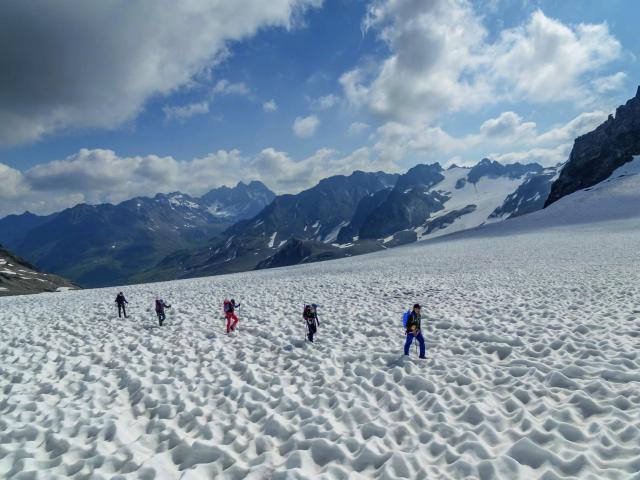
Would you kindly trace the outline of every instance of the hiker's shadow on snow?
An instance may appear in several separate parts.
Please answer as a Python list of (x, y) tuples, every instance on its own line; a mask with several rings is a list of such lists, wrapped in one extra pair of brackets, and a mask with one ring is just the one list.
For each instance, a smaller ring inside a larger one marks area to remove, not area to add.
[[(292, 344), (288, 350), (290, 350), (293, 348), (302, 348), (305, 346), (306, 342), (305, 340), (292, 340)], [(286, 346), (285, 349), (287, 349)]]
[(406, 363), (407, 359), (404, 355), (392, 354), (388, 354), (384, 356), (385, 361), (388, 368), (399, 367), (401, 367)]

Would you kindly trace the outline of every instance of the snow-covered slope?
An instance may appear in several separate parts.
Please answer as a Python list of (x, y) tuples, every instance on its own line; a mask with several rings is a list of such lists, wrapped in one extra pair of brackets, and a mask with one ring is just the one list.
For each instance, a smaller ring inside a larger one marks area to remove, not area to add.
[[(492, 213), (503, 204), (508, 195), (517, 190), (527, 177), (512, 178), (507, 176), (491, 177), (482, 177), (475, 183), (464, 181), (469, 173), (469, 169), (457, 167), (443, 172), (445, 179), (432, 189), (450, 197), (444, 204), (444, 209), (434, 215), (422, 226), (417, 228), (418, 240), (432, 238), (475, 227), (483, 224), (488, 221)], [(442, 223), (439, 221), (455, 212), (461, 212), (469, 205), (475, 206), (467, 213), (451, 217), (451, 223), (447, 222)]]
[[(132, 318), (118, 321), (112, 304), (117, 288), (0, 299), (0, 478), (237, 479), (392, 479), (639, 479), (640, 464), (640, 225), (637, 175), (628, 175), (564, 198), (546, 210), (433, 242), (423, 242), (366, 256), (316, 264), (126, 288)], [(424, 305), (428, 360), (402, 357), (401, 313), (416, 300)], [(303, 302), (318, 302), (321, 323), (317, 343), (304, 343), (300, 312)], [(240, 302), (240, 331), (234, 338), (223, 335), (222, 300), (230, 295)], [(151, 303), (157, 292), (174, 306), (164, 327), (156, 328)], [(567, 217), (583, 219), (569, 225)], [(597, 221), (586, 222), (590, 211)]]
[(472, 168), (452, 167), (444, 171), (439, 164), (418, 166), (410, 170), (399, 179), (395, 188), (364, 199), (358, 209), (359, 213), (366, 212), (366, 218), (356, 214), (337, 236), (339, 243), (351, 243), (360, 240), (382, 240), (387, 247), (442, 236), (510, 218), (542, 208), (559, 167), (542, 168), (539, 164), (517, 164), (504, 165), (488, 159), (484, 159)]
[(640, 155), (628, 163), (623, 165), (614, 171), (609, 178), (589, 188), (575, 192), (555, 202), (544, 209), (524, 216), (511, 219), (499, 225), (490, 225), (473, 231), (467, 232), (469, 236), (494, 234), (501, 235), (507, 235), (576, 224), (592, 224), (595, 229), (607, 228), (598, 224), (605, 221), (610, 228), (615, 228), (616, 220), (624, 220), (621, 225), (626, 225), (630, 228), (640, 228)]

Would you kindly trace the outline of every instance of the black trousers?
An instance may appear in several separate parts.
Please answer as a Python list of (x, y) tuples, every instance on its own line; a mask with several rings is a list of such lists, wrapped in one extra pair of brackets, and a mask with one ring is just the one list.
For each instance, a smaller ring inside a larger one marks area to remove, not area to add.
[(317, 333), (317, 326), (315, 321), (311, 322), (307, 322), (308, 333), (307, 338), (308, 336), (309, 341), (313, 342), (313, 338), (315, 333)]
[(127, 317), (125, 304), (120, 304), (119, 302), (118, 307), (118, 312), (119, 318), (121, 318), (123, 314), (126, 319)]
[(161, 327), (163, 322), (166, 318), (166, 316), (165, 312), (157, 312), (159, 323), (159, 324)]

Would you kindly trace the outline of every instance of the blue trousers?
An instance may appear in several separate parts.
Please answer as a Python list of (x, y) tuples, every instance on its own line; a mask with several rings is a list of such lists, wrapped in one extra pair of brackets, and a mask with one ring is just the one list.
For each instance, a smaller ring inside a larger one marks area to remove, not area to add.
[(421, 332), (415, 336), (412, 334), (407, 334), (405, 343), (404, 348), (404, 354), (409, 355), (410, 346), (415, 338), (419, 343), (420, 357), (425, 357), (425, 342)]

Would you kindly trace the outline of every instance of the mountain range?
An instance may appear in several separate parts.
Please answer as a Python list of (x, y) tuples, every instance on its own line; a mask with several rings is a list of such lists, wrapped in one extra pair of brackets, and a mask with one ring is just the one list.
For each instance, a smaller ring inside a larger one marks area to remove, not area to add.
[(618, 168), (640, 154), (640, 87), (636, 97), (617, 109), (615, 114), (593, 131), (577, 139), (566, 164), (545, 168), (536, 163), (504, 165), (486, 158), (471, 167), (452, 166), (444, 170), (439, 163), (417, 165), (403, 174), (357, 171), (348, 176), (340, 175), (321, 180), (316, 186), (296, 194), (276, 195), (260, 182), (242, 183), (233, 188), (222, 187), (197, 198), (178, 192), (136, 198), (118, 204), (80, 205), (46, 216), (29, 214), (13, 215), (0, 220), (0, 241), (41, 269), (62, 275), (83, 286), (92, 287), (136, 282), (166, 280), (276, 267), (352, 256), (446, 235), (534, 212), (578, 190), (592, 187), (607, 178)]
[(12, 250), (44, 270), (64, 276), (85, 287), (104, 286), (131, 282), (137, 273), (151, 268), (166, 256), (176, 250), (204, 245), (215, 235), (219, 234), (239, 220), (253, 216), (272, 201), (276, 195), (260, 182), (252, 182), (247, 185), (240, 183), (234, 188), (223, 188), (212, 190), (198, 199), (182, 193), (158, 194), (154, 198), (138, 197), (115, 205), (109, 204), (91, 205), (83, 204), (46, 216), (37, 216), (28, 212), (21, 215), (12, 215), (0, 220), (0, 241)]
[(156, 268), (142, 275), (142, 280), (183, 278), (267, 268), (339, 258), (361, 254), (443, 235), (516, 216), (542, 207), (559, 167), (545, 169), (536, 163), (503, 165), (487, 158), (471, 168), (453, 166), (445, 171), (438, 163), (415, 166), (401, 176), (381, 172), (369, 173), (357, 171), (349, 176), (335, 176), (323, 180), (316, 186), (298, 194), (279, 196), (255, 217), (235, 224), (206, 247), (193, 250), (178, 251), (164, 259)]

